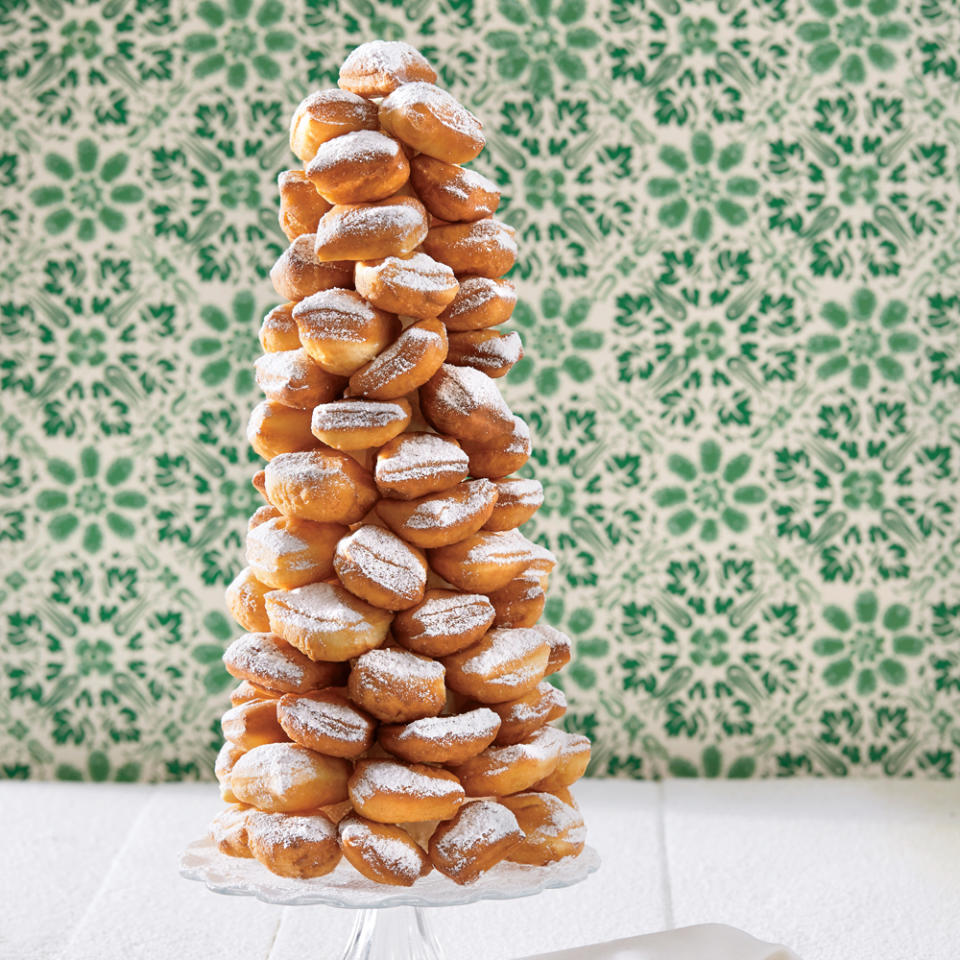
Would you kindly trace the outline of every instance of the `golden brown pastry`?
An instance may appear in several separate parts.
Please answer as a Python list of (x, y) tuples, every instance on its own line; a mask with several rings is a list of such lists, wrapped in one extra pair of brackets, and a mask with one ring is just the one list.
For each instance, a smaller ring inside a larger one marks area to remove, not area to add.
[(378, 742), (385, 750), (406, 761), (424, 763), (460, 764), (484, 750), (494, 741), (500, 726), (499, 716), (487, 707), (479, 707), (455, 715), (427, 717), (400, 724), (381, 724), (378, 733)]
[(410, 162), (410, 178), (417, 195), (432, 215), (441, 221), (454, 222), (472, 221), (491, 216), (496, 210), (500, 201), (500, 194), (495, 184), (480, 173), (437, 159), (426, 154), (420, 154)]
[(256, 811), (247, 816), (247, 834), (249, 847), (254, 857), (272, 872), (281, 876), (305, 879), (322, 876), (331, 872), (340, 861), (341, 854), (337, 838), (337, 827), (324, 815), (317, 813), (310, 815), (293, 815), (279, 812), (267, 813)]
[(245, 634), (233, 641), (223, 654), (223, 662), (228, 672), (236, 678), (248, 681), (277, 694), (303, 692), (320, 688), (339, 682), (343, 675), (341, 664), (315, 662), (275, 634), (263, 632)]
[(538, 548), (516, 530), (501, 532), (481, 531), (455, 544), (430, 550), (428, 556), (431, 568), (438, 574), (454, 586), (462, 590), (488, 594), (503, 587), (535, 562)]
[(439, 825), (431, 837), (429, 848), (430, 860), (437, 870), (460, 885), (469, 884), (501, 861), (519, 844), (524, 836), (513, 813), (507, 808), (494, 800), (478, 800), (463, 804), (454, 818)]
[(491, 516), (497, 499), (497, 488), (491, 481), (484, 479), (461, 482), (445, 491), (410, 500), (381, 499), (376, 506), (377, 513), (394, 532), (408, 542), (424, 549), (440, 547), (459, 541), (479, 531)]
[(334, 571), (333, 560), (337, 542), (349, 532), (349, 528), (339, 523), (319, 523), (294, 517), (281, 516), (263, 523), (246, 534), (246, 558), (251, 570), (260, 582), (273, 589), (290, 589), (331, 577)]
[(259, 341), (264, 352), (275, 352), (299, 349), (301, 345), (298, 329), (292, 314), (296, 302), (290, 301), (273, 308), (264, 316), (259, 333)]
[(450, 332), (459, 332), (482, 329), (497, 325), (510, 319), (517, 301), (516, 289), (509, 280), (472, 275), (459, 277), (459, 288), (456, 296), (440, 315), (440, 319), (444, 322)]
[[(334, 288), (348, 288), (352, 287), (353, 265), (349, 261), (332, 258), (318, 259), (315, 254), (316, 233), (299, 235), (275, 263), (270, 272), (270, 278), (278, 295), (289, 301), (299, 301), (319, 291)], [(321, 223), (332, 210), (321, 218)]]
[(377, 607), (387, 610), (403, 610), (415, 605), (423, 599), (427, 576), (427, 564), (422, 554), (389, 531), (371, 524), (363, 524), (338, 542), (333, 562), (337, 575), (348, 590)]
[(376, 723), (368, 714), (351, 703), (341, 689), (329, 689), (305, 694), (287, 694), (280, 699), (276, 709), (279, 724), (291, 740), (325, 755), (352, 758), (363, 754), (373, 743)]
[(282, 454), (271, 460), (265, 470), (265, 496), (283, 515), (331, 523), (355, 523), (367, 514), (378, 498), (377, 490), (368, 472), (353, 458), (332, 448), (323, 447), (310, 451)]
[(407, 764), (395, 760), (361, 759), (356, 764), (348, 786), (350, 799), (357, 814), (378, 822), (395, 824), (448, 819), (456, 814), (463, 801), (465, 794), (456, 776), (448, 771), (427, 765)]
[(417, 49), (403, 41), (374, 40), (361, 44), (350, 53), (340, 68), (338, 83), (340, 87), (366, 98), (383, 97), (387, 96), (400, 85), (418, 81), (433, 83), (437, 78), (436, 72), (427, 59)]
[(270, 588), (256, 579), (250, 568), (247, 567), (240, 571), (226, 589), (225, 598), (229, 611), (236, 621), (246, 630), (252, 632), (265, 632), (269, 630), (264, 598)]
[(512, 227), (496, 218), (486, 218), (468, 223), (446, 223), (432, 226), (422, 243), (425, 252), (439, 262), (447, 264), (458, 275), (476, 275), (491, 278), (499, 278), (511, 270), (515, 263), (518, 251)]
[(409, 432), (399, 436), (385, 445), (377, 454), (373, 475), (381, 496), (397, 499), (409, 500), (450, 488), (466, 478), (468, 473), (468, 458), (456, 440), (424, 432)]
[(525, 837), (507, 856), (510, 861), (533, 865), (543, 865), (571, 856), (578, 856), (585, 844), (585, 829), (583, 819), (578, 810), (547, 792), (530, 792), (502, 798), (500, 802), (513, 812)]
[(419, 319), (428, 319), (438, 316), (456, 296), (459, 284), (452, 270), (423, 253), (417, 252), (407, 257), (388, 257), (375, 260), (356, 262), (354, 278), (356, 289), (364, 297), (382, 310)]
[(344, 89), (332, 88), (311, 93), (299, 104), (292, 118), (290, 130), (290, 148), (302, 163), (309, 163), (320, 145), (335, 137), (357, 130), (377, 130), (379, 125), (378, 106), (363, 97)]
[(247, 831), (247, 814), (252, 808), (241, 804), (232, 804), (215, 816), (210, 826), (210, 835), (220, 852), (228, 856), (243, 858), (252, 858), (253, 854), (249, 849)]
[(423, 384), (420, 393), (421, 413), (438, 432), (454, 435), (462, 443), (470, 441), (488, 444), (507, 439), (514, 429), (513, 415), (504, 401), (494, 381), (479, 371), (469, 367), (459, 367), (444, 363), (433, 377)]
[[(336, 205), (321, 219), (316, 232), (313, 251), (315, 259), (321, 262), (367, 261), (392, 256), (403, 256), (410, 253), (427, 237), (428, 225), (426, 209), (416, 198), (399, 195), (376, 203)], [(348, 286), (345, 282), (334, 286)]]
[(303, 234), (313, 234), (321, 217), (329, 210), (332, 204), (319, 194), (302, 169), (284, 170), (278, 176), (280, 199), (279, 224), (286, 237), (291, 242)]
[(481, 122), (446, 91), (428, 82), (407, 82), (392, 92), (380, 103), (379, 116), (381, 127), (422, 153), (450, 163), (465, 163), (475, 158), (481, 151), (485, 143)]
[(430, 860), (422, 849), (405, 830), (397, 826), (376, 822), (352, 813), (342, 819), (339, 824), (340, 845), (344, 856), (360, 873), (377, 883), (398, 886), (410, 886), (418, 879), (431, 871)]
[(218, 752), (215, 764), (215, 774), (219, 784), (221, 798), (228, 803), (236, 803), (238, 798), (233, 794), (230, 784), (230, 779), (234, 765), (243, 756), (245, 751), (226, 740)]
[(256, 509), (249, 519), (247, 529), (248, 531), (253, 529), (260, 524), (266, 522), (275, 517), (283, 515), (271, 504), (267, 503), (262, 505)]
[(444, 657), (442, 661), (446, 669), (446, 682), (450, 689), (486, 704), (514, 700), (533, 690), (543, 678), (548, 658), (548, 644), (541, 635), (528, 628), (493, 628), (477, 643), (466, 649)]
[(459, 591), (435, 588), (426, 591), (423, 601), (415, 607), (398, 613), (392, 625), (393, 637), (398, 643), (415, 652), (430, 656), (441, 657), (469, 647), (481, 639), (493, 623), (495, 611), (487, 597), (479, 593), (463, 593)]
[(410, 423), (412, 411), (409, 401), (402, 398), (388, 401), (357, 398), (347, 398), (318, 405), (313, 410), (311, 428), (313, 436), (330, 446), (340, 450), (357, 450), (381, 446), (401, 433)]
[(436, 716), (443, 710), (446, 700), (443, 665), (439, 662), (398, 648), (374, 649), (358, 658), (353, 664), (348, 682), (348, 688), (351, 699), (381, 721), (389, 723), (404, 723), (421, 718)]
[(499, 716), (501, 723), (496, 739), (497, 745), (507, 745), (521, 742), (531, 735), (535, 730), (563, 716), (567, 708), (566, 698), (562, 691), (546, 681), (542, 681), (532, 690), (517, 699), (493, 704), (490, 708)]
[(224, 738), (245, 752), (264, 744), (288, 741), (288, 737), (280, 726), (277, 719), (277, 700), (272, 699), (252, 700), (232, 707), (221, 716), (221, 728)]
[(505, 746), (492, 746), (454, 769), (468, 796), (503, 796), (527, 790), (553, 772), (558, 762), (560, 747), (560, 732), (549, 726), (540, 728), (519, 743)]
[(391, 196), (408, 180), (410, 170), (408, 160), (397, 140), (378, 131), (363, 130), (345, 134), (319, 146), (314, 157), (306, 167), (305, 175), (320, 196), (331, 204), (354, 204), (381, 200)]
[(571, 641), (567, 635), (546, 623), (539, 623), (535, 628), (547, 641), (549, 648), (549, 657), (546, 671), (547, 675), (557, 672), (571, 660)]
[(519, 417), (513, 416), (509, 436), (487, 441), (462, 440), (462, 446), (469, 458), (469, 471), (472, 476), (496, 479), (505, 477), (521, 468), (529, 458), (531, 449), (530, 434), (527, 424)]
[(501, 588), (489, 594), (489, 599), (495, 610), (494, 624), (498, 627), (533, 627), (539, 619), (545, 607), (546, 594), (536, 571), (525, 571)]
[(581, 778), (586, 771), (591, 753), (591, 742), (587, 737), (579, 734), (562, 732), (559, 759), (554, 771), (534, 785), (534, 789), (550, 792), (567, 788)]
[(397, 317), (369, 304), (357, 291), (329, 288), (304, 299), (293, 308), (292, 315), (297, 325), (299, 338), (308, 355), (320, 366), (330, 373), (347, 377), (380, 353), (400, 332), (401, 325)]
[(231, 705), (235, 706), (255, 700), (278, 700), (281, 694), (256, 685), (247, 680), (244, 680), (231, 691), (230, 697)]
[(266, 400), (255, 406), (251, 412), (247, 427), (247, 441), (258, 455), (268, 460), (280, 454), (313, 448), (318, 445), (310, 430), (311, 416), (309, 409), (301, 409)]
[(315, 404), (327, 402), (339, 395), (344, 385), (344, 380), (325, 371), (311, 359), (304, 349), (262, 354), (255, 363), (256, 382), (270, 402), (309, 411)]
[(294, 743), (286, 742), (265, 744), (252, 749), (237, 760), (230, 775), (231, 790), (240, 802), (249, 804), (267, 812), (299, 812), (313, 810), (322, 805), (340, 802), (347, 798), (347, 781), (350, 775), (350, 763), (342, 758), (325, 756)]
[(523, 357), (522, 341), (516, 332), (505, 334), (493, 329), (484, 329), (459, 332), (450, 335), (447, 362), (456, 366), (468, 366), (479, 370), (493, 378), (501, 378)]
[(366, 603), (338, 584), (322, 582), (312, 584), (289, 591), (274, 591), (265, 596), (268, 618), (273, 632), (313, 660), (346, 661), (382, 644), (387, 634), (392, 617), (390, 613)]
[(408, 326), (389, 347), (352, 375), (349, 382), (350, 392), (374, 399), (388, 400), (401, 397), (420, 387), (436, 374), (447, 355), (447, 336), (445, 326), (436, 319), (425, 319)]
[(516, 528), (529, 520), (543, 503), (543, 486), (537, 479), (509, 477), (494, 481), (498, 490), (498, 496), (493, 512), (483, 528), (487, 530), (503, 531)]

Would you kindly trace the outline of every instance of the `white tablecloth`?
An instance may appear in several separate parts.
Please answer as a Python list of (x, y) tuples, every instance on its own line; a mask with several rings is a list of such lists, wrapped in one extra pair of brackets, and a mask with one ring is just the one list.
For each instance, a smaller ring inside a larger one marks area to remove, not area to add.
[[(434, 931), (455, 960), (502, 960), (700, 923), (728, 923), (766, 941), (787, 944), (804, 960), (956, 960), (960, 953), (960, 787), (951, 783), (819, 781), (718, 782), (681, 780), (659, 784), (607, 780), (582, 782), (576, 788), (594, 845), (605, 861), (599, 872), (578, 887), (548, 892), (529, 900), (433, 910)], [(219, 897), (177, 875), (179, 850), (202, 833), (219, 802), (214, 785), (133, 786), (0, 782), (0, 959), (25, 960), (336, 960), (352, 923), (351, 912), (322, 907), (281, 908), (242, 898)]]

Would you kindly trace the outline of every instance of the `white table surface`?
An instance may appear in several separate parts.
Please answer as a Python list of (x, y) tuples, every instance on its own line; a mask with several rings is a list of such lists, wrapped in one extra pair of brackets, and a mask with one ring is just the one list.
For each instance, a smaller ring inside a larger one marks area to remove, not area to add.
[[(580, 886), (514, 902), (490, 902), (433, 911), (434, 930), (455, 960), (499, 960), (698, 923), (715, 922), (736, 926), (763, 940), (787, 944), (804, 960), (956, 960), (960, 955), (960, 783), (794, 780), (757, 782), (671, 781), (662, 784), (600, 780), (580, 782), (575, 791), (587, 819), (590, 840), (605, 861), (599, 872)], [(177, 859), (186, 843), (204, 833), (208, 820), (221, 805), (214, 784), (144, 786), (27, 783), (0, 781), (0, 959), (22, 960), (336, 960), (351, 926), (352, 912), (323, 907), (277, 907), (245, 898), (220, 897), (177, 875)]]

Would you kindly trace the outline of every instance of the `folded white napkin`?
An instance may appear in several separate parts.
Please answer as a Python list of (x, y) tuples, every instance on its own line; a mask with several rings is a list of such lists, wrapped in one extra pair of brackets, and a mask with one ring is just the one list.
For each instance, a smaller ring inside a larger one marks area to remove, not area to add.
[(704, 924), (655, 934), (633, 937), (526, 958), (523, 960), (800, 960), (793, 952), (784, 947), (762, 942), (737, 929), (722, 924)]

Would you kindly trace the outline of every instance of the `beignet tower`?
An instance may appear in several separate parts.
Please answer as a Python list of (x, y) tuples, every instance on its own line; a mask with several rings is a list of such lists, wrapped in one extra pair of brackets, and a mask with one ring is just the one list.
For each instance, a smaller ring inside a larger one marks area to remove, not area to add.
[(266, 501), (249, 520), (245, 567), (226, 591), (230, 611), (245, 631), (223, 654), (227, 670), (241, 681), (221, 722), (225, 741), (215, 768), (227, 807), (213, 822), (212, 835), (223, 854), (256, 858), (278, 875), (308, 878), (324, 875), (344, 858), (373, 882), (408, 886), (434, 868), (458, 883), (469, 883), (502, 860), (543, 865), (581, 852), (584, 824), (568, 788), (586, 770), (590, 741), (551, 725), (567, 709), (563, 693), (544, 679), (570, 660), (570, 638), (539, 621), (555, 557), (518, 531), (543, 502), (540, 482), (512, 476), (530, 456), (530, 431), (502, 399), (496, 383), (523, 354), (519, 336), (495, 329), (511, 316), (517, 293), (505, 276), (516, 262), (514, 229), (494, 217), (501, 196), (493, 182), (465, 167), (485, 146), (481, 122), (438, 85), (434, 67), (408, 43), (376, 41), (355, 48), (340, 69), (339, 87), (309, 94), (292, 117), (290, 144), (302, 167), (280, 174), (280, 222), (290, 244), (270, 273), (281, 303), (263, 320), (255, 377), (266, 398), (251, 413), (247, 439), (268, 464), (253, 480)]

